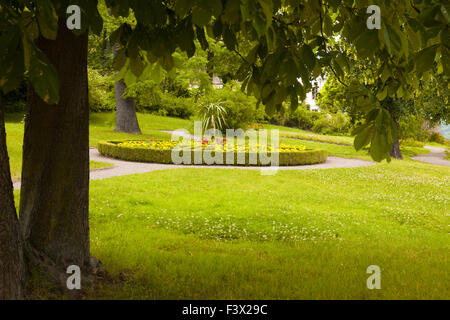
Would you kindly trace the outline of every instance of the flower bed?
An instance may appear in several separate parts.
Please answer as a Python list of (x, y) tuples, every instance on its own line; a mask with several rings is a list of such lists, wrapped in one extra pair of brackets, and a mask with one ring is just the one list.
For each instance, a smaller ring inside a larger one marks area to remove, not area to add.
[[(178, 142), (157, 140), (152, 142), (142, 141), (116, 141), (100, 142), (98, 146), (99, 152), (103, 155), (129, 161), (169, 164), (173, 164), (172, 155), (172, 150), (177, 147), (181, 158), (188, 149), (190, 162), (194, 164), (195, 154), (209, 152), (214, 158), (217, 152), (222, 153), (223, 159), (218, 155), (220, 162), (216, 164), (250, 166), (248, 165), (262, 166), (269, 165), (260, 156), (260, 152), (270, 157), (274, 151), (279, 154), (279, 165), (283, 166), (302, 165), (323, 163), (327, 160), (328, 155), (326, 150), (315, 150), (307, 149), (303, 146), (293, 146), (281, 145), (279, 149), (275, 151), (271, 150), (270, 146), (251, 145), (239, 146), (235, 145), (233, 150), (229, 150), (226, 143), (213, 144), (211, 143), (196, 143), (192, 142), (190, 149), (186, 144), (184, 147)], [(202, 164), (209, 164), (202, 158)], [(234, 156), (234, 160), (230, 163), (229, 159)], [(253, 163), (256, 158), (257, 163)]]

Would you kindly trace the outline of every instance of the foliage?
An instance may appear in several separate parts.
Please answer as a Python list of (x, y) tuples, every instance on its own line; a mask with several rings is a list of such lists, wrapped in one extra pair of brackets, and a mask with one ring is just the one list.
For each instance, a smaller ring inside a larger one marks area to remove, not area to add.
[[(420, 80), (429, 78), (434, 67), (447, 85), (450, 72), (448, 39), (449, 27), (448, 0), (415, 1), (405, 0), (379, 2), (383, 16), (381, 29), (370, 30), (366, 28), (367, 12), (367, 1), (305, 0), (290, 1), (268, 0), (226, 0), (122, 1), (104, 0), (114, 17), (129, 18), (131, 9), (134, 15), (133, 22), (125, 20), (110, 36), (111, 45), (118, 44), (119, 50), (113, 65), (128, 85), (139, 80), (155, 79), (155, 62), (169, 72), (175, 65), (173, 55), (178, 47), (191, 58), (196, 52), (196, 39), (204, 50), (210, 47), (206, 35), (223, 42), (228, 50), (239, 52), (242, 57), (240, 66), (234, 77), (242, 82), (244, 90), (266, 105), (266, 112), (270, 114), (279, 109), (284, 101), (290, 100), (294, 110), (312, 86), (311, 80), (330, 70), (340, 78), (353, 67), (355, 61), (370, 61), (376, 68), (371, 80), (378, 79), (372, 93), (357, 85), (351, 87), (358, 93), (357, 105), (366, 115), (366, 122), (356, 132), (357, 148), (371, 143), (371, 154), (375, 160), (389, 159), (389, 152), (396, 136), (395, 123), (379, 103), (387, 97), (406, 99), (419, 89)], [(59, 100), (59, 83), (56, 71), (34, 41), (40, 36), (50, 40), (56, 37), (58, 17), (65, 18), (68, 4), (79, 4), (82, 8), (82, 32), (92, 30), (94, 34), (101, 35), (104, 17), (99, 13), (97, 0), (8, 1), (0, 7), (0, 62), (7, 67), (0, 69), (0, 86), (4, 93), (14, 90), (21, 82), (26, 71), (35, 90), (45, 102), (54, 103)], [(240, 36), (253, 44), (248, 54), (242, 56), (238, 42)], [(335, 39), (338, 34), (350, 46), (355, 48), (350, 60), (345, 47), (338, 45)]]
[(399, 140), (400, 145), (403, 146), (417, 147), (422, 148), (424, 147), (424, 143), (420, 141), (419, 141), (409, 138), (405, 139), (403, 139)]
[(348, 133), (349, 125), (350, 124), (349, 117), (345, 114), (341, 112), (330, 114), (325, 114), (321, 117), (319, 119), (315, 120), (313, 125), (312, 130), (317, 133), (321, 133), (326, 135), (331, 134), (335, 134), (337, 133), (344, 134)]
[(198, 111), (198, 113), (202, 120), (202, 127), (204, 131), (209, 129), (215, 130), (223, 131), (227, 126), (226, 117), (227, 119), (227, 109), (223, 106), (221, 101), (217, 101), (215, 102), (205, 102), (200, 104)]
[(232, 82), (223, 85), (225, 86), (221, 89), (217, 89), (211, 92), (200, 100), (199, 99), (200, 105), (213, 103), (214, 104), (220, 103), (226, 111), (223, 115), (224, 129), (247, 129), (250, 124), (263, 117), (264, 111), (262, 108), (258, 108), (256, 99), (245, 94), (240, 90), (238, 85)]
[(116, 103), (115, 99), (114, 84), (114, 76), (102, 76), (97, 70), (92, 68), (88, 68), (89, 86), (89, 106), (91, 112), (101, 112), (114, 111)]
[(170, 92), (166, 88), (166, 90), (151, 80), (146, 80), (135, 83), (129, 86), (124, 96), (127, 97), (133, 97), (135, 100), (136, 110), (140, 112), (147, 112), (163, 116), (177, 117), (184, 119), (188, 119), (195, 113), (195, 102), (193, 98), (188, 97), (180, 97), (173, 93), (177, 92), (180, 93), (182, 89), (178, 88)]
[(291, 117), (294, 120), (296, 127), (306, 130), (312, 130), (314, 124), (319, 118), (323, 116), (323, 115), (317, 112), (312, 111), (304, 105), (300, 105), (293, 113)]
[(0, 90), (0, 93), (2, 101), (2, 105), (6, 113), (24, 113), (26, 109), (27, 95), (27, 81), (25, 80), (21, 83), (20, 87), (15, 90), (8, 93), (9, 94), (3, 95)]
[(428, 140), (431, 142), (434, 142), (445, 145), (450, 145), (450, 140), (445, 138), (441, 134), (437, 132), (433, 132), (430, 136)]

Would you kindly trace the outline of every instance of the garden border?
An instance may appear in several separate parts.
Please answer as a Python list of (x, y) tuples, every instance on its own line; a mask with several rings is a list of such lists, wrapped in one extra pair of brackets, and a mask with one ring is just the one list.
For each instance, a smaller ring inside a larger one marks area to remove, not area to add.
[[(172, 159), (172, 150), (158, 150), (146, 148), (140, 148), (123, 146), (119, 146), (117, 144), (125, 141), (101, 141), (98, 145), (98, 150), (100, 154), (114, 158), (129, 161), (166, 164), (173, 164)], [(307, 165), (325, 163), (328, 157), (328, 153), (326, 150), (318, 149), (310, 150), (291, 152), (279, 152), (279, 166), (286, 166)], [(217, 165), (240, 166), (271, 166), (262, 164), (257, 156), (258, 164), (248, 164), (249, 160), (249, 153), (246, 154), (245, 160), (245, 164), (237, 164), (237, 154), (235, 153), (235, 159), (234, 164), (227, 164), (225, 160), (226, 154), (225, 152), (223, 164), (217, 164)], [(201, 165), (207, 165), (203, 160)], [(193, 156), (193, 152), (191, 152), (191, 160)]]

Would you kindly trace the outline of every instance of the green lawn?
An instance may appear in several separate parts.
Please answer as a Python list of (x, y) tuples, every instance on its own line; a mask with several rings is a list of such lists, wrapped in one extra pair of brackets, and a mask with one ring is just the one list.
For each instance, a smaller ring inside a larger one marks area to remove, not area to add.
[[(360, 168), (317, 170), (279, 171), (275, 176), (263, 176), (257, 170), (187, 168), (91, 181), (90, 208), (91, 252), (103, 262), (115, 281), (102, 283), (96, 291), (88, 291), (87, 298), (160, 299), (450, 299), (448, 210), (450, 197), (450, 169), (413, 161), (406, 156), (406, 160)], [(190, 121), (139, 114), (143, 136), (118, 134), (112, 131), (114, 118), (108, 114), (99, 114), (91, 118), (91, 146), (98, 141), (152, 136), (164, 138), (169, 136), (154, 130), (192, 129)], [(302, 144), (309, 147), (327, 149), (331, 155), (369, 159), (365, 151), (356, 152), (352, 147), (291, 139), (283, 139), (283, 143)], [(12, 165), (20, 170), (20, 147), (23, 125), (10, 119), (7, 124), (8, 142)], [(366, 285), (368, 265), (379, 265), (382, 271), (381, 290), (368, 290)], [(404, 148), (404, 155), (427, 152), (420, 148)], [(47, 297), (48, 293), (39, 292), (38, 296)]]
[[(191, 169), (169, 170), (91, 182), (91, 252), (103, 261), (107, 269), (120, 284), (107, 285), (89, 297), (155, 299), (323, 299), (327, 298), (350, 299), (394, 298), (399, 299), (449, 299), (448, 216), (450, 169), (406, 160), (364, 168), (293, 171), (280, 171), (276, 176), (263, 176), (251, 170)], [(382, 290), (369, 291), (366, 287), (366, 267), (375, 264), (382, 268)]]

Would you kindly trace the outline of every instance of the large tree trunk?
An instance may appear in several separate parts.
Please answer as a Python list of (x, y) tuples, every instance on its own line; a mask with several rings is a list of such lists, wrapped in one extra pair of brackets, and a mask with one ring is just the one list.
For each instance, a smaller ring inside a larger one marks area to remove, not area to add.
[(9, 160), (6, 143), (6, 135), (4, 121), (4, 113), (0, 97), (0, 300), (9, 299), (19, 299), (23, 298), (24, 270), (22, 244), (20, 231), (14, 202), (13, 189), (11, 178)]
[(60, 89), (60, 102), (55, 105), (46, 104), (30, 85), (27, 106), (24, 143), (20, 211), (20, 221), (26, 246), (27, 257), (31, 256), (31, 266), (40, 268), (45, 272), (58, 272), (54, 279), (63, 281), (61, 274), (66, 272), (66, 268), (71, 265), (80, 266), (83, 275), (87, 273), (90, 260), (89, 227), (88, 211), (89, 199), (89, 120), (87, 58), (88, 34), (76, 36), (66, 28), (65, 19), (60, 19), (57, 37), (54, 41), (41, 38), (37, 41), (37, 45), (48, 57), (59, 73)]
[[(114, 131), (127, 133), (138, 134), (142, 134), (138, 123), (135, 106), (135, 102), (133, 98), (123, 98), (123, 94), (124, 94), (127, 87), (123, 79), (115, 82), (116, 108), (116, 126)], [(117, 53), (117, 47), (114, 45), (113, 50), (114, 58)]]
[(394, 116), (393, 118), (397, 128), (397, 136), (394, 142), (393, 147), (391, 151), (390, 155), (392, 158), (404, 160), (400, 150), (399, 141), (399, 125), (398, 121)]

